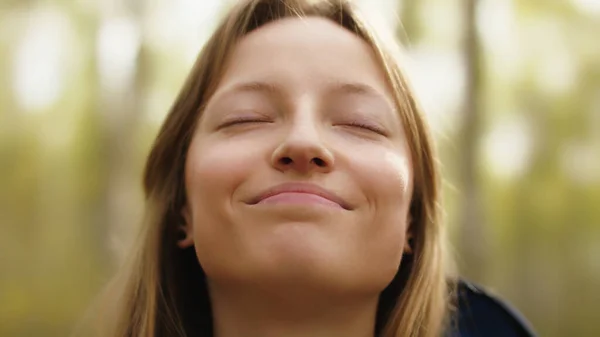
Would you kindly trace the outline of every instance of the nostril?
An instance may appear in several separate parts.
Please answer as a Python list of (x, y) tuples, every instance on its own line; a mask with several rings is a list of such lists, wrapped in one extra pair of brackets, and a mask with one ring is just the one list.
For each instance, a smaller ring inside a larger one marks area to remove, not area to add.
[(326, 164), (325, 161), (320, 158), (314, 158), (313, 157), (312, 162), (319, 167), (323, 167), (327, 165)]
[(289, 157), (284, 157), (280, 159), (281, 164), (288, 165), (292, 163), (294, 161)]

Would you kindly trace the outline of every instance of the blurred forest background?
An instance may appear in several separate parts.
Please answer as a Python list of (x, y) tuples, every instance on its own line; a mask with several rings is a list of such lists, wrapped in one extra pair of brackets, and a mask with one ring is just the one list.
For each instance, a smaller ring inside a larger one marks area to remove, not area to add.
[[(600, 336), (600, 99), (600, 0), (363, 0), (358, 3), (379, 23), (388, 26), (406, 46), (408, 72), (435, 130), (443, 167), (446, 209), (453, 244), (462, 273), (508, 299), (529, 318), (541, 336)], [(141, 170), (152, 140), (200, 48), (231, 1), (207, 0), (0, 0), (0, 337), (64, 337), (114, 270), (137, 225), (142, 207)]]

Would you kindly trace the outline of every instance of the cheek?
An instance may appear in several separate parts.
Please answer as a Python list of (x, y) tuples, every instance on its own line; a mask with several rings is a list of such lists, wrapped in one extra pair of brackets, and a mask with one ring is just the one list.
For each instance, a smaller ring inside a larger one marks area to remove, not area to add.
[(195, 207), (199, 199), (215, 202), (224, 201), (223, 198), (231, 196), (237, 187), (249, 174), (259, 155), (252, 150), (257, 148), (248, 144), (242, 145), (236, 142), (228, 141), (213, 142), (203, 139), (195, 139), (192, 143), (188, 152), (188, 157), (185, 171), (186, 185), (190, 206)]
[(235, 214), (232, 210), (232, 204), (235, 200), (235, 192), (240, 184), (247, 180), (257, 164), (258, 153), (256, 147), (226, 141), (212, 142), (208, 139), (198, 138), (193, 140), (188, 151), (185, 173), (185, 182), (187, 198), (187, 206), (191, 214), (190, 224), (193, 228), (194, 242), (198, 258), (206, 272), (212, 273), (223, 265), (228, 265), (228, 252), (235, 248), (232, 239), (235, 235)]
[(390, 152), (385, 153), (377, 160), (378, 164), (377, 174), (372, 174), (369, 183), (373, 199), (372, 202), (376, 216), (375, 222), (381, 229), (382, 235), (399, 238), (403, 243), (404, 235), (407, 229), (407, 222), (408, 214), (412, 193), (412, 169), (408, 157), (402, 153)]
[(369, 238), (365, 242), (364, 252), (375, 258), (369, 259), (369, 270), (376, 270), (387, 277), (393, 277), (400, 263), (403, 251), (406, 233), (408, 226), (407, 218), (412, 194), (412, 169), (409, 157), (405, 152), (385, 150), (371, 151), (370, 155), (365, 157), (359, 161), (354, 162), (352, 166), (355, 171), (360, 187), (367, 198), (368, 205), (367, 220), (368, 225), (361, 228), (363, 238)]
[(207, 241), (218, 240), (222, 237), (226, 237), (232, 215), (231, 206), (235, 199), (235, 192), (238, 186), (244, 182), (251, 173), (253, 165), (255, 165), (257, 154), (246, 150), (245, 146), (236, 145), (231, 142), (211, 142), (205, 139), (195, 139), (190, 146), (185, 169), (185, 182), (188, 208), (191, 212), (191, 221), (195, 232), (196, 244), (205, 247)]
[(236, 169), (236, 159), (237, 157), (235, 153), (227, 152), (232, 150), (232, 147), (224, 147), (217, 143), (211, 144), (207, 144), (207, 142), (201, 139), (195, 139), (192, 143), (188, 151), (188, 159), (186, 165), (186, 178), (193, 180), (206, 180), (206, 178), (219, 178), (222, 174), (222, 170)]
[(351, 165), (359, 182), (361, 188), (372, 210), (376, 215), (389, 217), (406, 215), (411, 201), (413, 186), (413, 171), (409, 153), (405, 151), (393, 150), (382, 148), (370, 152), (360, 158), (354, 160)]

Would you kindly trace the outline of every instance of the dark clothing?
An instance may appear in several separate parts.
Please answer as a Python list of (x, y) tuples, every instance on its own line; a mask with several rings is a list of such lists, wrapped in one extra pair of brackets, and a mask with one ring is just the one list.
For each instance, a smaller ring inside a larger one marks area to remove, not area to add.
[(476, 286), (469, 282), (461, 281), (458, 286), (457, 292), (458, 298), (458, 308), (456, 317), (449, 332), (445, 337), (534, 337), (535, 335), (530, 325), (516, 310), (512, 308), (505, 302), (491, 295), (481, 288)]

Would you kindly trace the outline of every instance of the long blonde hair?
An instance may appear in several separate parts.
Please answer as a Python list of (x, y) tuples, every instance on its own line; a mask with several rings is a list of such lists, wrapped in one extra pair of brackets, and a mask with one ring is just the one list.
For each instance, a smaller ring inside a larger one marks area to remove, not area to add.
[(371, 46), (387, 76), (408, 140), (414, 167), (414, 190), (410, 208), (413, 253), (403, 259), (397, 275), (380, 296), (375, 335), (384, 337), (439, 336), (447, 326), (452, 284), (448, 279), (444, 231), (440, 216), (440, 185), (431, 136), (423, 116), (401, 70), (399, 60), (375, 34), (349, 2), (340, 0), (243, 0), (233, 7), (220, 24), (201, 52), (187, 80), (170, 111), (154, 143), (146, 164), (144, 176), (146, 208), (141, 230), (129, 259), (102, 297), (104, 304), (92, 315), (101, 319), (102, 336), (119, 337), (210, 337), (212, 333), (212, 318), (204, 274), (193, 249), (182, 250), (177, 247), (177, 226), (183, 223), (179, 213), (185, 201), (184, 170), (187, 150), (194, 130), (205, 104), (215, 89), (225, 69), (227, 58), (238, 41), (250, 32), (270, 22), (288, 17), (317, 16), (329, 19), (355, 34)]

